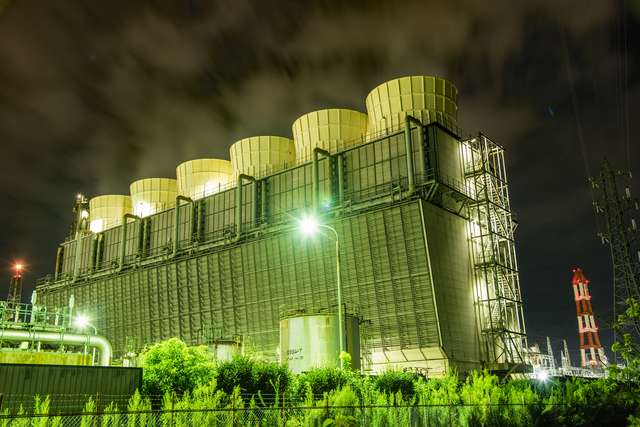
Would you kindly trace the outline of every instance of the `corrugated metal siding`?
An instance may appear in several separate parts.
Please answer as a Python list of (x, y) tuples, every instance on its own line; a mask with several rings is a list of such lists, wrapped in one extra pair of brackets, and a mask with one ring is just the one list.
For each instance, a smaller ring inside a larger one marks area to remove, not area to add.
[(438, 309), (438, 314), (442, 331), (443, 347), (448, 357), (457, 359), (470, 360), (477, 360), (479, 353), (479, 332), (475, 315), (473, 291), (473, 274), (467, 232), (467, 221), (449, 212), (426, 203), (424, 207), (427, 241), (435, 287)]
[(0, 364), (0, 392), (3, 396), (3, 402), (0, 411), (8, 410), (15, 415), (22, 404), (26, 412), (33, 413), (34, 396), (38, 395), (43, 399), (49, 394), (51, 401), (50, 406), (51, 412), (81, 412), (89, 396), (95, 401), (97, 392), (101, 395), (99, 409), (104, 409), (112, 401), (116, 402), (119, 408), (125, 408), (129, 398), (142, 384), (142, 368), (102, 367), (56, 365)]
[[(76, 294), (76, 310), (92, 317), (100, 332), (111, 340), (116, 356), (122, 355), (126, 336), (139, 337), (149, 344), (177, 336), (191, 344), (195, 344), (200, 330), (206, 325), (222, 326), (227, 332), (235, 332), (249, 336), (259, 349), (274, 356), (278, 342), (278, 306), (282, 304), (312, 304), (335, 299), (336, 268), (333, 236), (307, 238), (295, 231), (198, 256), (88, 282), (54, 294)], [(418, 202), (341, 219), (333, 223), (340, 236), (341, 246), (343, 291), (345, 300), (366, 306), (372, 326), (374, 348), (385, 351), (438, 346), (438, 338), (421, 215)]]
[(462, 161), (462, 153), (461, 142), (451, 136), (440, 128), (435, 128), (436, 142), (436, 147), (438, 155), (438, 165), (439, 171), (461, 183), (465, 183), (464, 172)]

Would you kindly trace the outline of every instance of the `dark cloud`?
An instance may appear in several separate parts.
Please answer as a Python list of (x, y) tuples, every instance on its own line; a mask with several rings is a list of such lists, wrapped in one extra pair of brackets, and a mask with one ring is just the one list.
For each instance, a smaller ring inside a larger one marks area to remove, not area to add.
[[(127, 194), (130, 182), (147, 177), (173, 177), (178, 163), (200, 157), (228, 158), (228, 147), (239, 138), (268, 134), (290, 136), (294, 119), (316, 109), (342, 107), (365, 111), (364, 100), (370, 90), (387, 80), (408, 75), (436, 75), (452, 81), (459, 89), (459, 126), (471, 134), (484, 133), (506, 148), (512, 205), (520, 220), (517, 238), (523, 296), (528, 330), (534, 337), (550, 335), (577, 343), (571, 288), (572, 268), (583, 267), (591, 281), (594, 307), (606, 313), (612, 305), (611, 264), (607, 247), (601, 245), (586, 176), (597, 173), (605, 153), (616, 167), (636, 167), (637, 144), (625, 144), (638, 138), (637, 129), (626, 127), (626, 116), (638, 117), (639, 77), (636, 15), (619, 2), (550, 0), (532, 2), (455, 0), (446, 2), (396, 1), (235, 1), (57, 2), (41, 1), (12, 2), (0, 15), (0, 87), (0, 136), (3, 142), (3, 164), (0, 185), (0, 251), (8, 287), (11, 263), (19, 259), (30, 266), (25, 274), (25, 294), (35, 287), (35, 280), (53, 271), (56, 248), (67, 234), (76, 191), (91, 197), (111, 193)], [(584, 147), (580, 142), (567, 71), (567, 58), (581, 122)], [(564, 54), (561, 33), (565, 35), (568, 57)]]

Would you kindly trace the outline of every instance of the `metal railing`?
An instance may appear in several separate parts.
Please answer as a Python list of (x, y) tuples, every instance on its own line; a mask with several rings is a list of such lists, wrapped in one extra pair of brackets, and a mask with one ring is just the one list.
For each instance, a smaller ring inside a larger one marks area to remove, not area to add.
[(70, 326), (69, 307), (57, 307), (27, 304), (11, 303), (0, 301), (0, 328), (9, 327), (27, 327), (42, 330), (62, 330)]

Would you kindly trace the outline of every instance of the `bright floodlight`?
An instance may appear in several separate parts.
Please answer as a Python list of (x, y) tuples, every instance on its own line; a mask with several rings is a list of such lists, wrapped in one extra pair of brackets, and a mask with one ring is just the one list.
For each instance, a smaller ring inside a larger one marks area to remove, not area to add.
[(22, 265), (21, 267), (21, 264), (17, 264), (16, 267), (16, 269), (21, 269)]
[(300, 221), (300, 229), (306, 233), (311, 233), (315, 231), (318, 226), (317, 222), (312, 218), (305, 218), (304, 220)]
[(548, 378), (548, 374), (547, 371), (544, 371), (540, 372), (539, 378), (542, 380), (546, 380)]
[(79, 327), (83, 327), (87, 325), (88, 324), (88, 320), (87, 318), (83, 316), (79, 316), (78, 318), (77, 316), (76, 322)]

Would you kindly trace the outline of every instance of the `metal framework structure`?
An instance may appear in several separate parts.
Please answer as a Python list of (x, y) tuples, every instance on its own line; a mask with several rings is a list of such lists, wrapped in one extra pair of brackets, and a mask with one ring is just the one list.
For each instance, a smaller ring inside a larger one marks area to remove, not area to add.
[(543, 379), (550, 377), (554, 377), (558, 376), (558, 372), (549, 337), (547, 337), (547, 354), (543, 354), (537, 341), (534, 346), (528, 349), (527, 354), (528, 362), (534, 367), (534, 371), (530, 378)]
[(22, 283), (21, 266), (17, 264), (15, 273), (11, 278), (7, 300), (7, 307), (10, 308), (17, 309), (21, 301)]
[[(605, 355), (600, 343), (591, 305), (591, 297), (588, 290), (588, 281), (583, 274), (581, 269), (574, 270), (573, 286), (577, 312), (577, 316), (579, 328), (581, 349), (582, 368), (591, 367), (597, 368), (598, 362), (605, 363)], [(586, 350), (589, 349), (591, 358), (587, 361), (586, 357)], [(585, 344), (585, 335), (589, 343)], [(596, 349), (599, 355), (596, 358)]]
[[(631, 196), (627, 186), (624, 196), (620, 197), (618, 192), (617, 179), (625, 177), (631, 178), (631, 172), (622, 170), (614, 171), (604, 157), (599, 177), (590, 177), (593, 187), (601, 189), (602, 199), (598, 202), (594, 202), (596, 212), (605, 214), (607, 226), (607, 232), (599, 234), (603, 242), (607, 242), (610, 246), (613, 265), (614, 304), (613, 311), (614, 321), (617, 321), (619, 315), (624, 313), (627, 299), (632, 298), (640, 302), (640, 286), (639, 281), (640, 267), (639, 263), (632, 260), (631, 247), (638, 239), (640, 235), (633, 219), (629, 228), (626, 224), (625, 215), (633, 208), (638, 209), (637, 200)], [(632, 321), (621, 324), (621, 334), (633, 333), (638, 338), (638, 332)], [(616, 335), (616, 340), (622, 339)]]
[(520, 364), (525, 360), (523, 349), (527, 347), (526, 336), (516, 257), (514, 234), (517, 224), (515, 216), (510, 207), (503, 148), (481, 135), (468, 141), (469, 149), (466, 158), (466, 177), (475, 189), (476, 200), (470, 206), (469, 225), (475, 263), (476, 285), (476, 295), (486, 360), (492, 363)]

